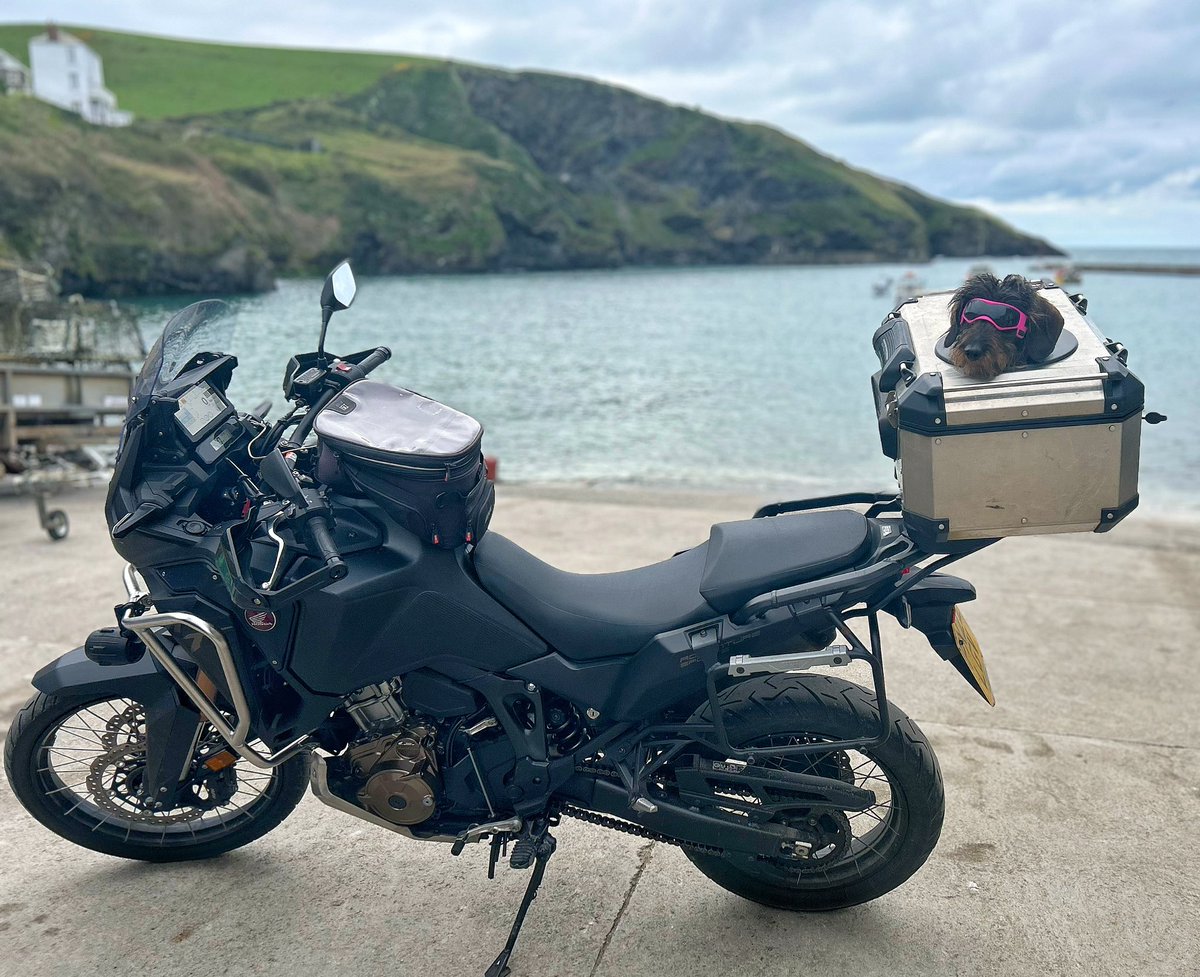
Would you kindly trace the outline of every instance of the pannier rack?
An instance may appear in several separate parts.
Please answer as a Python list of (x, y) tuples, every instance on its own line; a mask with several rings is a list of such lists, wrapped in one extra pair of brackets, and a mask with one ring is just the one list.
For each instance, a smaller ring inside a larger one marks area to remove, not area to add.
[[(637, 730), (614, 731), (584, 748), (591, 755), (602, 748), (605, 760), (615, 767), (635, 804), (645, 801), (645, 785), (662, 767), (697, 741), (731, 759), (749, 764), (768, 759), (849, 750), (868, 750), (882, 745), (890, 735), (891, 719), (888, 709), (878, 615), (881, 611), (901, 608), (904, 595), (944, 567), (992, 544), (996, 540), (974, 540), (949, 555), (926, 554), (902, 532), (896, 541), (884, 547), (870, 565), (847, 573), (755, 596), (727, 618), (733, 625), (746, 625), (779, 608), (787, 608), (795, 619), (833, 628), (845, 643), (791, 654), (759, 656), (723, 654), (718, 646), (705, 673), (710, 721), (660, 724)], [(854, 660), (869, 665), (880, 720), (870, 735), (782, 746), (743, 748), (732, 743), (720, 699), (721, 692), (742, 680), (761, 674), (801, 672), (816, 667), (844, 667)], [(867, 505), (866, 517), (901, 511), (901, 500), (896, 493), (856, 492), (775, 503), (760, 507), (753, 518), (770, 518), (786, 514), (854, 505)], [(849, 621), (866, 617), (869, 631), (867, 645), (851, 629)], [(901, 625), (909, 626), (896, 610)]]

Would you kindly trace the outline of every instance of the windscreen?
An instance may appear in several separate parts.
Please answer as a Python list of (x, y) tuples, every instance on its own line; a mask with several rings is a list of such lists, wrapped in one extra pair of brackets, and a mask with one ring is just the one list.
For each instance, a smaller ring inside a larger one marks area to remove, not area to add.
[(144, 411), (152, 395), (174, 379), (183, 365), (201, 352), (230, 352), (229, 345), (233, 338), (235, 319), (229, 306), (220, 300), (207, 300), (192, 304), (171, 317), (151, 349), (132, 386), (129, 418), (132, 419)]

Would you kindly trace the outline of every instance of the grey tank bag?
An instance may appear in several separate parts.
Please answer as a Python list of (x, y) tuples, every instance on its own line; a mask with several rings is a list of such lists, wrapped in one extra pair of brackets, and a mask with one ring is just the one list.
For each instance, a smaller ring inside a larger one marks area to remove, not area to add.
[(317, 477), (337, 490), (350, 490), (376, 501), (405, 527), (431, 545), (449, 549), (477, 541), (487, 529), (494, 505), (494, 486), (487, 479), (481, 448), (483, 426), (470, 416), (414, 392), (377, 381), (361, 380), (348, 387), (323, 410), (313, 425), (321, 444)]

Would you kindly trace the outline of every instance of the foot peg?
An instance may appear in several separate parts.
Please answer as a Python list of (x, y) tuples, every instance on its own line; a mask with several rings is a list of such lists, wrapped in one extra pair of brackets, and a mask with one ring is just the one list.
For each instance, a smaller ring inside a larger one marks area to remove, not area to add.
[(478, 841), (487, 836), (498, 837), (521, 831), (523, 823), (521, 819), (515, 817), (474, 826), (459, 835), (451, 846), (451, 854), (457, 856), (461, 854), (467, 844)]

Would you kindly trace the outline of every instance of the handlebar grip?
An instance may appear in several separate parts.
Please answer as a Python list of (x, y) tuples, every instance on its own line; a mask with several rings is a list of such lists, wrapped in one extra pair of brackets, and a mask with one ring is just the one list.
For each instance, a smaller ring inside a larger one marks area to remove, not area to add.
[(377, 348), (370, 354), (357, 364), (358, 368), (365, 374), (368, 374), (388, 360), (392, 356), (391, 351), (388, 347), (382, 346)]
[(331, 580), (339, 580), (347, 575), (348, 570), (331, 538), (328, 520), (323, 516), (312, 516), (307, 523), (308, 534), (312, 543), (329, 570)]

